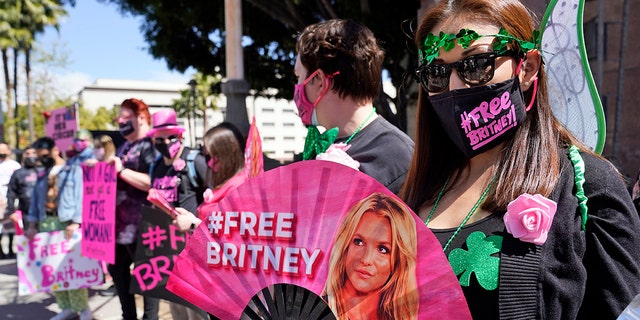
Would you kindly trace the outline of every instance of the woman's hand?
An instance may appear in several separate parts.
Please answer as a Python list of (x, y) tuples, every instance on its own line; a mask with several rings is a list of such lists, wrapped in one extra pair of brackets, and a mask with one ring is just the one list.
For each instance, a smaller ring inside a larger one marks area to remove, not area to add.
[(178, 213), (173, 223), (180, 231), (185, 232), (191, 230), (199, 225), (203, 221), (198, 218), (192, 213), (183, 208), (179, 207), (175, 209)]
[(34, 239), (35, 235), (38, 233), (37, 229), (33, 226), (29, 226), (25, 233), (25, 234), (30, 241)]
[(122, 160), (119, 157), (115, 156), (111, 156), (105, 161), (109, 164), (114, 164), (116, 173), (120, 173), (123, 168)]
[(65, 239), (68, 240), (72, 238), (76, 230), (78, 230), (80, 227), (81, 226), (77, 223), (72, 223), (65, 227)]
[(92, 159), (88, 159), (84, 161), (84, 164), (89, 167), (94, 167), (98, 162), (98, 160), (96, 159), (90, 158)]

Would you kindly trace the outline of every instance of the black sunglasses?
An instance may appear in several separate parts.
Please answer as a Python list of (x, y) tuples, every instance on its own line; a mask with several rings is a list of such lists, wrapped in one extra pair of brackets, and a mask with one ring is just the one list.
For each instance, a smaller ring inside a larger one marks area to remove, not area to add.
[(178, 135), (170, 135), (172, 136), (164, 137), (155, 137), (154, 139), (155, 143), (160, 144), (164, 143), (167, 139), (171, 142), (172, 142), (178, 139)]
[(502, 56), (519, 57), (516, 52), (509, 50), (503, 53), (489, 52), (473, 55), (449, 64), (424, 64), (418, 67), (415, 72), (418, 80), (426, 91), (432, 93), (440, 93), (448, 88), (452, 69), (455, 69), (462, 80), (467, 84), (474, 86), (483, 85), (490, 81), (494, 77), (495, 63), (495, 58)]

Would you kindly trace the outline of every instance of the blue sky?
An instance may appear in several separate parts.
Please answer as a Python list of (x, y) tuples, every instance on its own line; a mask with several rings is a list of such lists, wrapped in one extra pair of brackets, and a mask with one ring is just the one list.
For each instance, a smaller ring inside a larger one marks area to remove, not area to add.
[(47, 46), (58, 44), (68, 53), (70, 62), (66, 69), (57, 71), (58, 83), (64, 86), (64, 92), (76, 93), (85, 85), (94, 83), (99, 78), (183, 82), (187, 83), (194, 71), (188, 71), (183, 74), (168, 69), (164, 60), (155, 60), (147, 51), (147, 45), (144, 40), (139, 27), (142, 21), (139, 17), (123, 16), (115, 5), (100, 3), (94, 0), (79, 0), (74, 7), (67, 7), (68, 15), (60, 23), (59, 33), (52, 27), (37, 38), (38, 44), (46, 50)]

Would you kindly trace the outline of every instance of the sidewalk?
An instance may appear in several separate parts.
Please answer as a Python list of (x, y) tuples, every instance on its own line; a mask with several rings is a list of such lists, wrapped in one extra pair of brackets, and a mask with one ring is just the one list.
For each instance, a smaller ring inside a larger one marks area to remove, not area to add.
[[(18, 296), (18, 277), (16, 259), (7, 259), (5, 260), (0, 260), (0, 319), (24, 320), (45, 320), (50, 318), (57, 314), (60, 310), (55, 302), (55, 298), (51, 295), (46, 293), (41, 293), (25, 296)], [(104, 284), (101, 286), (92, 287), (89, 291), (89, 305), (93, 313), (94, 320), (114, 320), (121, 319), (121, 310), (119, 301), (117, 296), (105, 297), (98, 294), (100, 290), (108, 288), (111, 284)], [(169, 309), (169, 304), (165, 301), (160, 302), (159, 320), (173, 320)], [(139, 317), (142, 317), (142, 296), (136, 295), (136, 303)], [(7, 243), (3, 243), (1, 247), (6, 248)], [(3, 242), (7, 241), (5, 235)]]

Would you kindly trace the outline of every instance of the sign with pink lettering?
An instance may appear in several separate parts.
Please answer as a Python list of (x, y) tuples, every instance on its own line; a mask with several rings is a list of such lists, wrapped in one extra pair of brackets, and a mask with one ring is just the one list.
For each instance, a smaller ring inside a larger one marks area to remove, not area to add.
[(82, 225), (83, 236), (82, 247), (82, 254), (87, 257), (105, 261), (111, 264), (115, 263), (115, 206), (116, 184), (117, 176), (115, 171), (115, 167), (104, 162), (98, 162), (95, 166), (91, 167), (82, 164), (83, 174), (83, 182), (84, 190), (82, 202), (83, 202)]
[(379, 316), (390, 319), (470, 319), (470, 314), (459, 284), (436, 238), (420, 219), (395, 195), (371, 177), (349, 167), (329, 161), (311, 160), (295, 163), (268, 171), (233, 190), (220, 203), (201, 207), (198, 212), (203, 221), (197, 228), (176, 260), (167, 284), (168, 290), (221, 319), (258, 318), (267, 315), (277, 318), (285, 314), (297, 319), (318, 319), (335, 316), (352, 319)]
[(15, 242), (17, 250), (18, 288), (18, 295), (27, 295), (39, 292), (54, 292), (95, 286), (103, 283), (103, 277), (102, 268), (99, 261), (82, 256), (80, 250), (80, 244), (82, 237), (82, 229), (78, 229), (70, 240), (66, 240), (63, 231), (46, 232), (38, 233), (31, 242), (25, 235), (15, 235)]
[(75, 132), (78, 130), (78, 125), (76, 113), (76, 104), (72, 104), (72, 105), (65, 107), (44, 112), (45, 118), (45, 134), (55, 140), (56, 145), (62, 154), (71, 149)]
[(152, 207), (143, 206), (140, 228), (140, 236), (138, 237), (135, 255), (135, 261), (130, 288), (130, 292), (151, 296), (191, 306), (191, 304), (180, 297), (166, 290), (166, 284), (171, 272), (175, 258), (183, 249), (190, 234), (179, 231), (172, 223), (173, 219), (164, 212)]

